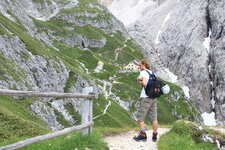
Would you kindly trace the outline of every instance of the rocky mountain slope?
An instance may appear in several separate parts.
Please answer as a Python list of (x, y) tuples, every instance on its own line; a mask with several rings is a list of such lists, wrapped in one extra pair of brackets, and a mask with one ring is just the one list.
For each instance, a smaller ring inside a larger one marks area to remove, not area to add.
[(224, 21), (222, 15), (224, 15), (224, 10), (223, 10), (225, 3), (221, 1), (203, 0), (204, 1), (182, 0), (168, 0), (160, 2), (155, 8), (145, 12), (142, 17), (135, 22), (126, 27), (133, 36), (144, 48), (144, 53), (151, 63), (153, 69), (163, 78), (167, 78), (163, 72), (166, 67), (178, 77), (177, 85), (188, 86), (190, 96), (189, 100), (194, 104), (197, 109), (201, 113), (207, 112), (208, 113), (214, 112), (216, 115), (217, 124), (224, 124), (224, 105), (223, 101), (224, 97), (223, 90), (224, 92), (224, 70), (222, 66), (224, 66), (222, 59), (224, 57), (223, 52), (224, 30)]
[[(112, 85), (111, 81), (116, 80), (118, 71), (122, 69), (124, 65), (135, 59), (139, 59), (143, 56), (136, 45), (130, 40), (124, 27), (117, 19), (108, 13), (107, 9), (101, 6), (95, 1), (91, 2), (85, 1), (70, 0), (66, 1), (27, 1), (0, 1), (0, 19), (0, 53), (2, 66), (0, 70), (0, 88), (6, 89), (44, 91), (69, 92), (81, 92), (83, 87), (88, 86), (94, 86), (94, 92), (104, 95), (104, 101), (96, 114), (101, 113), (100, 110), (104, 108), (104, 104), (109, 96), (114, 99), (117, 99), (118, 104), (124, 107), (130, 103), (122, 101), (116, 89), (111, 90)], [(35, 101), (29, 107), (46, 122), (53, 130), (57, 130), (69, 125), (69, 126), (79, 123), (80, 109), (80, 102), (75, 99), (71, 101), (63, 99), (55, 101), (46, 98), (46, 102)], [(96, 72), (96, 67), (100, 61), (103, 66)], [(138, 94), (128, 95), (132, 100)], [(73, 114), (69, 109), (76, 110)], [(59, 119), (64, 117), (63, 121)]]
[[(6, 89), (23, 90), (66, 92), (80, 93), (85, 86), (94, 86), (94, 92), (99, 93), (99, 99), (94, 101), (94, 117), (95, 126), (119, 127), (132, 126), (136, 126), (133, 116), (135, 112), (140, 90), (136, 82), (137, 72), (131, 73), (120, 73), (124, 66), (135, 59), (142, 59), (141, 47), (130, 37), (122, 23), (115, 18), (105, 7), (100, 5), (97, 1), (79, 0), (16, 0), (12, 1), (6, 0), (0, 2), (0, 62), (2, 66), (0, 69), (0, 89)], [(81, 106), (81, 102), (76, 99), (57, 99), (47, 98), (43, 99), (33, 98), (28, 99), (14, 97), (11, 99), (13, 106), (9, 105), (9, 98), (0, 97), (2, 103), (0, 111), (0, 126), (4, 131), (0, 130), (1, 134), (0, 139), (10, 139), (13, 135), (22, 138), (42, 133), (38, 131), (31, 135), (20, 136), (20, 132), (15, 132), (21, 128), (16, 128), (14, 134), (10, 133), (12, 129), (18, 121), (12, 120), (9, 118), (18, 118), (15, 120), (20, 120), (21, 115), (16, 112), (12, 108), (20, 107), (24, 111), (31, 111), (45, 122), (52, 130), (56, 130), (75, 125), (80, 123)], [(198, 115), (190, 103), (185, 101), (183, 91), (178, 87), (171, 84), (171, 92), (168, 96), (162, 97), (159, 103), (159, 121), (165, 124), (173, 122), (177, 119), (181, 119), (198, 120)], [(28, 122), (23, 122), (20, 126), (24, 126)], [(34, 129), (38, 125), (34, 123), (32, 125)]]

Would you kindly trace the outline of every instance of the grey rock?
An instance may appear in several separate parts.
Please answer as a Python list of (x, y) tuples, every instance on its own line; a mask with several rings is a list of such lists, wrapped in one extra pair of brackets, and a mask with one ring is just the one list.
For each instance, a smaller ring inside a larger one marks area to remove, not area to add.
[(157, 66), (155, 66), (157, 59), (158, 56), (155, 56), (154, 51), (152, 50), (156, 49), (155, 46), (156, 48), (155, 40), (157, 39), (157, 35), (159, 34), (163, 27), (163, 22), (164, 24), (165, 19), (168, 15), (177, 5), (177, 0), (167, 0), (166, 2), (162, 4), (150, 11), (147, 11), (146, 14), (134, 23), (128, 26), (127, 28), (129, 32), (135, 39), (143, 48), (143, 52), (145, 56), (153, 65), (151, 65), (154, 71), (155, 69), (159, 67)]
[(69, 113), (64, 106), (68, 103), (70, 103), (68, 99), (68, 101), (60, 100), (56, 100), (52, 102), (51, 101), (51, 106), (55, 109), (62, 114), (65, 119), (66, 120), (72, 124), (73, 125), (77, 124), (76, 123), (76, 122), (71, 115), (70, 113), (69, 115)]
[[(176, 1), (168, 0), (151, 12), (148, 13), (137, 22), (130, 26), (129, 25), (129, 30), (134, 37), (138, 39), (139, 43), (144, 46), (144, 52), (147, 57), (153, 66), (153, 70), (162, 69), (162, 67), (168, 67), (173, 73), (177, 75), (179, 80), (185, 83), (190, 89), (190, 100), (199, 111), (200, 113), (209, 112), (216, 111), (217, 122), (224, 125), (225, 111), (224, 102), (225, 78), (224, 74), (225, 70), (223, 66), (225, 65), (224, 60), (224, 46), (225, 42), (224, 33), (224, 27), (225, 23), (224, 19), (225, 9), (224, 11), (225, 4), (223, 1), (199, 0), (195, 1), (191, 0), (180, 0), (180, 2), (172, 6), (171, 4)], [(206, 37), (210, 36), (210, 29), (212, 33), (211, 36), (210, 50), (209, 51), (202, 45)], [(170, 11), (170, 18), (165, 22), (162, 21), (167, 17), (165, 17)], [(215, 108), (210, 102), (215, 99)], [(159, 43), (154, 42), (159, 32), (158, 37)], [(166, 8), (162, 13), (157, 9)]]
[(29, 15), (25, 8), (24, 10), (24, 5), (27, 4), (30, 2), (30, 0), (28, 0), (28, 3), (27, 2), (26, 0), (16, 1), (5, 0), (0, 2), (0, 12), (5, 16), (11, 20), (15, 22), (22, 23), (25, 28), (30, 35), (34, 36), (35, 32), (36, 32), (36, 28), (32, 20), (29, 16)]
[(172, 72), (179, 76), (177, 78), (183, 79), (190, 89), (190, 99), (195, 106), (201, 113), (206, 112), (211, 112), (211, 100), (210, 81), (208, 69), (209, 61), (209, 57), (206, 49), (203, 45), (204, 38), (208, 37), (207, 36), (208, 27), (205, 19), (207, 15), (206, 9), (208, 5), (207, 1), (194, 1), (196, 2), (191, 1), (182, 1), (171, 14), (171, 18), (166, 22), (165, 28), (163, 28), (162, 33), (159, 37), (160, 45), (159, 43), (158, 49), (160, 56), (160, 60), (163, 62), (164, 66), (170, 68)]
[(105, 38), (99, 39), (91, 39), (87, 38), (84, 36), (77, 34), (70, 34), (72, 35), (68, 35), (65, 39), (65, 37), (56, 36), (52, 36), (52, 38), (54, 38), (72, 47), (78, 47), (82, 49), (89, 48), (102, 48), (106, 45), (106, 41), (107, 42)]
[(211, 28), (212, 29), (211, 42), (211, 50), (212, 56), (211, 54), (212, 67), (213, 73), (212, 71), (211, 77), (213, 80), (213, 84), (212, 89), (215, 93), (215, 97), (212, 97), (216, 100), (215, 109), (216, 116), (218, 121), (222, 123), (219, 123), (223, 125), (225, 124), (224, 120), (225, 116), (225, 100), (224, 102), (225, 96), (225, 92), (224, 94), (225, 88), (225, 67), (224, 69), (225, 64), (224, 60), (225, 52), (225, 46), (224, 48), (225, 42), (225, 32), (224, 27), (225, 29), (225, 23), (224, 16), (225, 12), (224, 7), (225, 9), (225, 5), (224, 1), (214, 1), (210, 0), (209, 3), (208, 9), (209, 13), (209, 24), (208, 24)]
[(31, 52), (27, 51), (25, 46), (21, 40), (17, 37), (15, 37), (15, 39), (10, 38), (6, 36), (0, 36), (0, 44), (1, 42), (0, 50), (0, 54), (5, 57), (8, 61), (13, 63), (16, 66), (12, 68), (16, 70), (15, 71), (19, 76), (19, 81), (11, 80), (6, 82), (11, 82), (10, 87), (13, 88), (13, 86), (20, 90), (22, 90), (20, 89), (26, 90), (51, 91), (55, 91), (62, 92), (66, 82), (69, 75), (68, 71), (65, 66), (59, 58), (53, 59), (49, 58), (45, 58), (37, 55), (33, 55)]
[[(6, 60), (7, 67), (11, 69), (10, 71), (6, 69), (4, 74), (0, 78), (0, 88), (7, 89), (15, 89), (25, 91), (29, 90), (33, 91), (54, 92), (64, 92), (64, 88), (69, 77), (69, 71), (63, 62), (60, 58), (34, 54), (33, 52), (29, 50), (23, 41), (17, 36), (9, 31), (4, 25), (0, 24), (0, 27), (7, 31), (10, 34), (0, 35), (0, 58)], [(101, 48), (105, 46), (107, 42), (105, 38), (97, 39), (91, 39), (77, 34), (72, 36), (68, 35), (66, 39), (55, 35), (52, 30), (47, 29), (47, 31), (38, 31), (31, 17), (35, 18), (50, 19), (53, 17), (59, 17), (62, 15), (57, 13), (52, 16), (51, 15), (57, 11), (55, 10), (67, 7), (70, 8), (67, 4), (60, 4), (53, 1), (46, 1), (34, 3), (30, 0), (13, 1), (7, 0), (0, 2), (0, 12), (9, 19), (25, 27), (27, 34), (54, 48), (53, 44), (53, 40), (57, 39), (71, 46), (82, 47), (81, 44), (83, 40), (85, 47), (96, 47)], [(74, 99), (62, 99), (52, 102), (55, 99), (47, 98), (42, 98), (40, 102), (35, 102), (30, 106), (32, 111), (42, 118), (49, 126), (53, 130), (59, 130), (65, 127), (57, 121), (57, 114), (53, 111), (57, 109), (72, 126), (78, 122), (73, 119), (71, 115), (65, 107), (66, 103), (71, 103), (73, 106), (75, 111), (81, 114), (81, 101)], [(102, 29), (105, 32), (114, 33), (118, 31), (128, 34), (124, 29), (124, 26), (115, 18), (111, 16), (110, 20), (105, 20), (93, 22), (92, 18), (98, 17), (99, 14), (83, 13), (79, 13), (72, 16), (64, 16), (64, 19), (70, 19), (77, 16), (86, 17), (92, 21), (86, 23)], [(69, 92), (77, 93), (81, 93), (83, 88), (88, 86), (92, 86), (95, 93), (102, 93), (102, 91), (94, 81), (86, 80), (79, 76), (78, 75), (76, 83), (69, 89)], [(99, 9), (99, 11), (107, 11), (106, 8), (93, 4), (89, 4), (89, 8)], [(69, 32), (75, 28), (68, 26), (70, 27), (65, 27)], [(75, 0), (73, 0), (69, 2), (75, 2)], [(9, 73), (13, 71), (13, 75)]]
[(49, 107), (46, 103), (42, 102), (35, 102), (30, 106), (32, 111), (34, 112), (44, 120), (42, 121), (44, 121), (50, 126), (52, 130), (57, 131), (55, 130), (59, 130), (63, 128), (63, 126), (59, 124), (56, 118), (56, 116), (53, 108)]
[[(159, 5), (161, 5), (167, 1), (168, 0), (157, 0), (157, 3)], [(156, 0), (155, 0), (155, 1), (156, 1)]]

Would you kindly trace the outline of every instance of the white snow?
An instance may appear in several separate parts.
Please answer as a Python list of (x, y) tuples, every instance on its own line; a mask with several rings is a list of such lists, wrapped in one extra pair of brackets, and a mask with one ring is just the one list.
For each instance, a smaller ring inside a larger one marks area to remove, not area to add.
[(209, 31), (209, 36), (206, 38), (205, 39), (203, 43), (203, 45), (207, 50), (209, 54), (210, 52), (210, 47), (211, 35), (212, 31), (211, 33), (211, 28)]
[(157, 36), (155, 40), (155, 44), (159, 44), (160, 43), (159, 40), (159, 35), (161, 34), (161, 30), (159, 30), (157, 34)]
[(177, 76), (172, 73), (168, 68), (164, 68), (164, 69), (169, 76), (171, 80), (172, 84), (173, 83), (177, 82)]
[(188, 100), (190, 98), (189, 89), (189, 87), (185, 86), (180, 87), (183, 89), (184, 93)]
[(139, 19), (139, 18), (143, 16), (144, 13), (148, 10), (154, 9), (156, 6), (156, 2), (155, 2), (148, 0), (135, 0), (137, 1), (131, 0), (115, 0), (117, 1), (113, 1), (108, 7), (108, 8), (112, 14), (120, 20), (126, 26), (134, 22)]
[(204, 121), (204, 125), (211, 126), (216, 126), (215, 115), (215, 113), (213, 112), (209, 114), (209, 113), (206, 112), (202, 114), (201, 115)]
[[(212, 96), (211, 103), (213, 110), (215, 107), (215, 102), (216, 104), (214, 97), (215, 97), (215, 93), (216, 92), (212, 91)], [(213, 85), (212, 84), (212, 86), (213, 86)]]
[(164, 20), (163, 25), (162, 23), (162, 28), (164, 26), (166, 22), (170, 19), (170, 15), (171, 13), (170, 11)]
[(215, 108), (215, 101), (213, 97), (211, 100), (211, 104), (213, 109)]
[(160, 35), (162, 31), (161, 30), (164, 26), (165, 24), (170, 18), (171, 11), (170, 11), (165, 18), (162, 25), (160, 30), (158, 32), (157, 36), (155, 40), (155, 44), (159, 44), (160, 43), (159, 40), (159, 35)]

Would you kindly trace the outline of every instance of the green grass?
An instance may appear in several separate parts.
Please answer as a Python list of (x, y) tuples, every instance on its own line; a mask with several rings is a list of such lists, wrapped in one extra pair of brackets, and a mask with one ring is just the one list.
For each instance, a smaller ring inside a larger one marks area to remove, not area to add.
[(31, 0), (35, 3), (39, 3), (43, 4), (47, 2), (47, 4), (51, 4), (51, 0)]
[(77, 112), (75, 111), (72, 104), (70, 103), (69, 103), (65, 105), (66, 110), (70, 113), (68, 114), (71, 114), (74, 120), (76, 120), (76, 124), (81, 124), (81, 115)]
[(77, 78), (76, 74), (72, 71), (70, 71), (69, 74), (69, 78), (67, 80), (66, 84), (64, 88), (64, 92), (67, 93), (71, 92), (70, 91), (70, 88), (74, 85), (77, 79)]
[[(109, 35), (104, 35), (107, 41), (106, 45), (102, 48), (91, 48), (95, 53), (99, 54), (103, 57), (113, 62), (122, 66), (126, 65), (127, 64), (135, 59), (139, 59), (143, 58), (143, 55), (138, 47), (134, 46), (134, 45), (129, 39), (126, 43), (126, 40), (122, 34), (121, 32), (116, 32), (113, 37)], [(119, 53), (117, 61), (115, 61), (116, 54), (115, 50), (117, 49), (119, 48), (121, 49)], [(126, 44), (126, 47), (123, 46)]]
[(139, 74), (140, 73), (118, 73), (117, 75), (116, 82), (119, 82), (113, 84), (113, 93), (114, 93), (119, 96), (119, 97), (125, 101), (129, 99), (133, 100), (131, 101), (135, 101), (139, 100), (139, 96), (140, 94), (141, 88), (138, 84), (136, 80), (136, 79)]
[[(30, 112), (25, 103), (25, 102), (21, 103), (7, 97), (0, 97), (0, 146), (5, 145), (14, 142), (19, 141), (26, 138), (36, 136), (42, 134), (44, 134), (50, 131), (50, 129), (46, 128), (46, 124), (45, 124), (34, 114)], [(30, 100), (26, 100), (28, 105)]]
[(8, 30), (12, 32), (19, 37), (20, 37), (20, 39), (25, 45), (27, 50), (28, 50), (34, 54), (37, 55), (42, 55), (47, 53), (46, 51), (44, 51), (46, 52), (42, 51), (46, 49), (43, 44), (42, 44), (37, 40), (33, 38), (29, 35), (26, 32), (20, 24), (16, 24), (6, 18), (2, 15), (0, 13), (0, 23), (4, 25)]
[(0, 28), (0, 35), (4, 35), (6, 33), (4, 29), (2, 28)]
[(66, 120), (62, 114), (62, 112), (61, 114), (58, 110), (54, 109), (54, 114), (55, 112), (57, 122), (62, 125), (65, 127), (63, 128), (67, 128), (72, 126), (72, 124)]
[[(95, 100), (94, 101), (94, 105), (93, 109), (94, 113), (94, 117), (101, 115), (103, 116), (101, 116), (95, 119), (94, 118), (95, 126), (97, 127), (101, 127), (118, 128), (127, 128), (134, 127), (136, 126), (136, 122), (133, 121), (126, 110), (125, 110), (117, 104), (112, 100), (111, 99), (107, 100), (101, 95), (100, 95), (99, 99)], [(107, 113), (104, 115), (102, 115), (105, 108), (111, 101), (111, 105), (108, 108)]]
[(158, 149), (161, 150), (210, 150), (218, 150), (215, 145), (214, 145), (210, 143), (198, 143), (198, 144), (194, 141), (190, 135), (181, 135), (174, 133), (166, 133), (166, 134), (161, 136), (160, 141), (158, 144)]
[(21, 76), (25, 76), (22, 74), (15, 74), (15, 72), (14, 68), (18, 68), (15, 63), (7, 59), (1, 54), (0, 55), (0, 62), (2, 67), (0, 69), (0, 79), (4, 79), (3, 80), (5, 79), (5, 75), (7, 74), (12, 77), (13, 77), (14, 80), (18, 82), (19, 81)]
[(85, 148), (88, 148), (94, 150), (108, 150), (107, 144), (101, 139), (101, 135), (96, 131), (94, 130), (92, 135), (90, 136), (83, 136), (78, 132), (71, 134), (52, 139), (39, 143), (31, 145), (26, 148), (22, 148), (25, 150), (65, 150), (73, 150), (77, 148), (77, 149), (81, 150), (85, 150)]
[(160, 137), (160, 141), (158, 143), (158, 149), (161, 150), (210, 150), (217, 150), (216, 145), (206, 142), (200, 142), (195, 139), (199, 139), (200, 133), (201, 131), (196, 130), (194, 129), (199, 128), (193, 123), (188, 123), (184, 121), (177, 121), (169, 132), (165, 134)]
[(177, 120), (176, 116), (174, 116), (172, 115), (170, 107), (168, 107), (168, 102), (166, 100), (166, 95), (161, 96), (163, 97), (159, 97), (161, 98), (157, 100), (158, 117), (158, 122), (161, 124), (169, 124), (173, 123)]
[(93, 40), (101, 40), (104, 36), (102, 35), (106, 34), (104, 32), (100, 30), (95, 27), (88, 25), (84, 25), (86, 26), (79, 26), (74, 29), (74, 32), (80, 35), (84, 35), (82, 36), (89, 38)]
[(170, 92), (171, 93), (162, 95), (157, 101), (158, 111), (158, 119), (160, 123), (165, 124), (172, 124), (177, 120), (181, 119), (185, 119), (191, 121), (195, 121), (196, 118), (200, 116), (199, 115), (195, 109), (188, 100), (184, 99), (184, 95), (183, 90), (179, 87), (175, 85), (164, 81), (165, 83), (169, 84), (170, 88)]

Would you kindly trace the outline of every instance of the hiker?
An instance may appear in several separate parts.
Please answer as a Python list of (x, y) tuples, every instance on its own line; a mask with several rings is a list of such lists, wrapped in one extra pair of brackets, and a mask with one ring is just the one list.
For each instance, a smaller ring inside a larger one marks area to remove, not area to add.
[(146, 115), (148, 115), (150, 119), (152, 126), (153, 132), (152, 137), (152, 141), (155, 142), (157, 141), (157, 131), (158, 127), (157, 114), (157, 102), (155, 98), (150, 98), (146, 95), (144, 87), (145, 87), (149, 79), (149, 75), (147, 71), (149, 71), (151, 74), (152, 72), (148, 63), (147, 60), (143, 59), (139, 64), (140, 74), (137, 78), (138, 83), (143, 87), (141, 92), (140, 97), (139, 105), (137, 109), (137, 113), (136, 116), (139, 129), (140, 127), (139, 135), (134, 137), (133, 139), (136, 141), (145, 141), (147, 140), (147, 136), (145, 130), (144, 124), (145, 124), (144, 120), (145, 120)]

